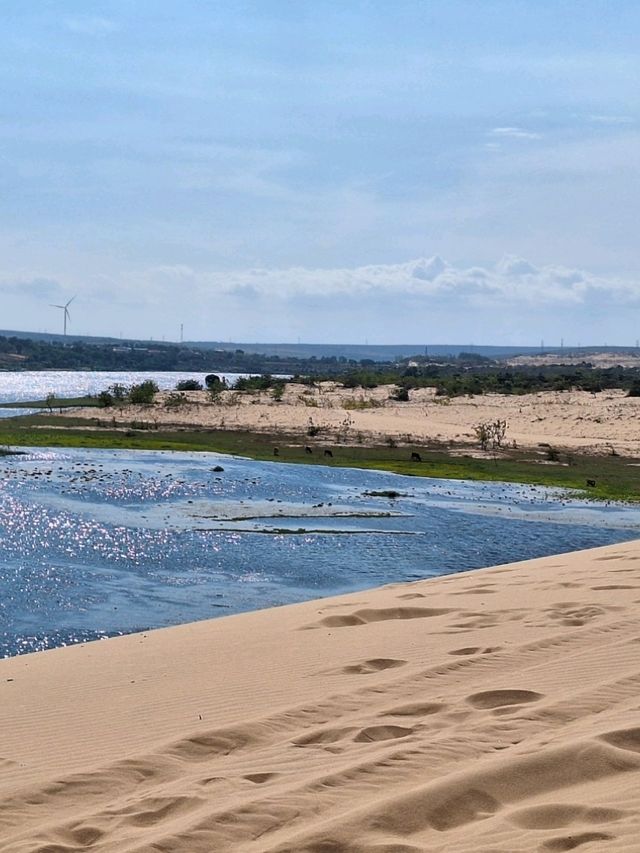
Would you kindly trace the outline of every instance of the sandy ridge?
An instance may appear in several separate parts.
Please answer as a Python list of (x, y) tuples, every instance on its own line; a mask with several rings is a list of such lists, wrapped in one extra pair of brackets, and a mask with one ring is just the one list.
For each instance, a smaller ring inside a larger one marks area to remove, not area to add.
[(640, 595), (640, 541), (416, 583), (392, 585), (376, 590), (0, 661), (0, 851), (15, 853), (94, 851), (276, 851), (305, 852), (426, 851), (635, 850), (640, 828), (640, 631), (636, 616)]
[[(523, 395), (490, 394), (455, 398), (437, 398), (432, 388), (411, 390), (409, 402), (400, 403), (389, 398), (391, 388), (345, 389), (333, 383), (322, 383), (319, 387), (311, 388), (289, 383), (281, 402), (276, 402), (269, 392), (240, 394), (229, 391), (222, 394), (218, 403), (211, 403), (206, 392), (189, 392), (184, 396), (191, 402), (179, 408), (166, 408), (167, 391), (158, 395), (158, 403), (150, 407), (100, 410), (98, 418), (104, 426), (116, 425), (127, 427), (133, 422), (144, 422), (163, 427), (199, 427), (297, 434), (303, 441), (309, 427), (318, 428), (317, 441), (352, 443), (382, 443), (390, 439), (403, 444), (437, 442), (477, 448), (474, 426), (481, 422), (507, 420), (507, 442), (523, 448), (537, 448), (541, 444), (593, 453), (616, 453), (640, 457), (640, 398), (627, 397), (623, 390), (613, 390), (595, 394), (580, 391), (546, 392)], [(67, 416), (96, 420), (96, 409), (65, 410)]]

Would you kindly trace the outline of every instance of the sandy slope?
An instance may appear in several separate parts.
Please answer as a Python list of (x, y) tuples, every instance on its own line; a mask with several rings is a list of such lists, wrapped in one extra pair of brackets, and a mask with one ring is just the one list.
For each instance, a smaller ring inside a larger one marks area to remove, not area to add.
[(163, 403), (167, 395), (161, 394), (157, 405), (149, 407), (128, 407), (123, 410), (67, 410), (71, 417), (99, 418), (105, 427), (115, 423), (127, 427), (135, 421), (164, 425), (199, 426), (260, 431), (279, 431), (298, 433), (304, 441), (310, 425), (320, 428), (318, 442), (381, 442), (390, 437), (400, 442), (417, 443), (435, 440), (478, 447), (473, 427), (482, 421), (507, 420), (507, 440), (521, 447), (536, 447), (542, 442), (561, 448), (607, 453), (613, 448), (621, 454), (640, 456), (640, 398), (627, 398), (624, 391), (609, 391), (596, 394), (585, 392), (544, 392), (520, 396), (491, 394), (472, 397), (436, 398), (432, 389), (412, 390), (410, 402), (399, 403), (389, 399), (389, 388), (382, 387), (368, 391), (344, 389), (324, 382), (320, 388), (311, 389), (290, 383), (281, 402), (275, 402), (269, 393), (244, 394), (224, 393), (217, 404), (211, 404), (206, 393), (192, 392), (186, 395), (191, 404), (177, 409), (167, 408)]
[(272, 851), (299, 853), (450, 851), (638, 851), (640, 840), (640, 541), (250, 614), (0, 661), (0, 852), (65, 853), (72, 851), (153, 851), (189, 853)]

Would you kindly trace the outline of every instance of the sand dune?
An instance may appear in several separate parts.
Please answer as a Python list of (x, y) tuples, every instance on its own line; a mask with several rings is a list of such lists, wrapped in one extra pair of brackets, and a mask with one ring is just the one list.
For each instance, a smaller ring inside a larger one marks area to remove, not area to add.
[[(381, 443), (390, 438), (398, 442), (415, 443), (440, 442), (478, 448), (474, 426), (481, 422), (503, 419), (507, 421), (507, 441), (522, 447), (534, 447), (546, 443), (557, 447), (596, 453), (611, 453), (612, 449), (621, 454), (640, 456), (640, 436), (636, 427), (640, 413), (640, 398), (628, 397), (621, 389), (594, 394), (585, 391), (545, 392), (522, 395), (489, 394), (478, 396), (437, 398), (432, 388), (412, 390), (410, 402), (399, 403), (389, 398), (390, 388), (362, 389), (345, 389), (332, 382), (313, 388), (289, 384), (281, 402), (275, 402), (270, 392), (248, 394), (222, 393), (219, 403), (211, 404), (205, 392), (187, 392), (190, 404), (177, 409), (165, 407), (166, 392), (158, 395), (158, 403), (150, 407), (128, 407), (100, 412), (99, 418), (104, 426), (129, 427), (132, 422), (144, 422), (160, 426), (201, 427), (297, 434), (304, 440), (310, 424), (319, 429), (319, 441)], [(66, 410), (66, 416), (96, 420), (96, 408)]]
[(539, 851), (636, 851), (640, 845), (640, 541), (286, 607), (0, 661), (0, 850), (4, 853), (70, 853), (81, 850), (147, 853), (211, 853), (215, 851), (290, 853), (457, 853)]

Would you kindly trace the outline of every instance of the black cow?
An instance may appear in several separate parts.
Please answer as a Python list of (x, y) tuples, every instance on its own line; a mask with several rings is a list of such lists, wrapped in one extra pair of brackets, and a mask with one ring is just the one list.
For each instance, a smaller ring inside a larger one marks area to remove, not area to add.
[(416, 452), (412, 452), (411, 455), (411, 461), (414, 462), (422, 462), (421, 456), (420, 454)]
[(274, 447), (273, 450), (273, 456), (279, 456), (279, 449), (278, 447)]
[(589, 487), (595, 487), (596, 485), (596, 480), (592, 479), (587, 479), (586, 481), (586, 485)]
[(333, 454), (331, 450), (329, 449), (324, 449), (324, 457), (328, 457), (333, 458)]
[(311, 447), (307, 446), (305, 446), (305, 453), (308, 454), (312, 454), (313, 452)]

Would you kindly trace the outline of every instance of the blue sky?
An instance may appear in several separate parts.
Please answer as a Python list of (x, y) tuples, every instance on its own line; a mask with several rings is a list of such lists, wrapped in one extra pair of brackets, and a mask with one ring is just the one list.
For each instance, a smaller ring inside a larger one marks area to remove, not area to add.
[(76, 295), (70, 328), (73, 332), (176, 339), (182, 322), (188, 339), (397, 343), (416, 342), (531, 343), (547, 341), (632, 344), (639, 335), (640, 283), (640, 86), (640, 5), (635, 2), (442, 0), (247, 2), (124, 2), (8, 2), (3, 5), (0, 87), (0, 327), (57, 331), (61, 313), (49, 306)]

